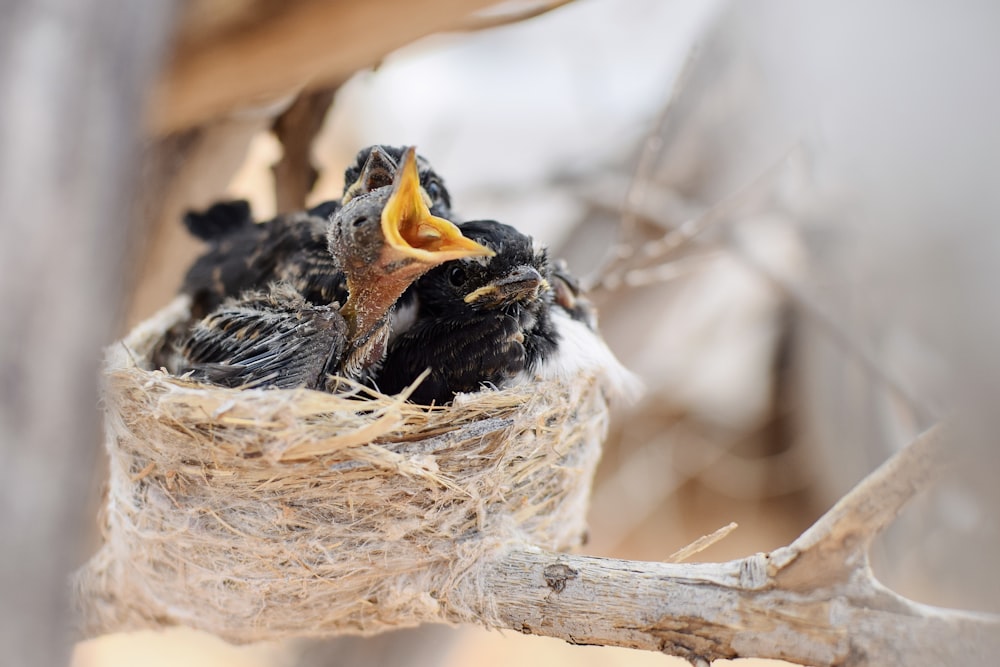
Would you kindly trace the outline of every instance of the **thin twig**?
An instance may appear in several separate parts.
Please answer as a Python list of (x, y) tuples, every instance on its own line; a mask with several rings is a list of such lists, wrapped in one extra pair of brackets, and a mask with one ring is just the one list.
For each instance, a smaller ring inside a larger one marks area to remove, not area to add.
[[(947, 438), (948, 426), (938, 423), (923, 433), (906, 447), (869, 475), (788, 547), (776, 553), (776, 561), (786, 557), (807, 561), (811, 569), (829, 572), (833, 564), (829, 562), (829, 543), (839, 545), (838, 560), (843, 564), (845, 553), (867, 551), (873, 538), (887, 527), (913, 498), (940, 477), (949, 453)], [(822, 567), (807, 553), (824, 561)]]
[(989, 663), (1000, 650), (1000, 616), (934, 608), (912, 602), (883, 587), (873, 576), (865, 556), (872, 538), (883, 530), (906, 502), (942, 475), (941, 462), (953, 451), (937, 426), (909, 445), (863, 481), (789, 547), (724, 563), (651, 563), (553, 553), (529, 546), (514, 546), (461, 581), (458, 589), (439, 599), (452, 606), (448, 619), (472, 621), (582, 644), (611, 645), (653, 650), (683, 657), (693, 663), (743, 657), (775, 658), (805, 665), (851, 667), (899, 663), (914, 667)]
[[(904, 383), (880, 363), (872, 352), (802, 289), (775, 273), (761, 261), (735, 244), (727, 243), (722, 248), (781, 292), (805, 315), (824, 331), (832, 341), (858, 360), (871, 377), (877, 380), (910, 409), (920, 424), (926, 425), (934, 422), (938, 415), (932, 408), (907, 389)], [(762, 195), (780, 174), (786, 163), (797, 149), (797, 145), (789, 148), (781, 157), (751, 182), (721, 200), (703, 213), (666, 232), (663, 237), (643, 244), (637, 251), (625, 248), (629, 252), (613, 251), (620, 258), (661, 260), (690, 242), (700, 241), (700, 235), (711, 226), (721, 224), (737, 210), (746, 205), (753, 197)], [(626, 262), (619, 262), (617, 266), (610, 264), (593, 278), (587, 288), (592, 294), (628, 286), (623, 276), (638, 269)], [(654, 212), (633, 210), (632, 214), (651, 223), (662, 226), (670, 226), (670, 221), (657, 218)]]
[(623, 270), (610, 275), (599, 284), (602, 290), (613, 291), (624, 288), (633, 288), (672, 281), (684, 276), (689, 275), (701, 267), (704, 261), (718, 256), (720, 253), (708, 253), (647, 267)]
[(272, 168), (275, 179), (276, 210), (280, 213), (302, 209), (319, 175), (318, 171), (312, 161), (312, 145), (323, 125), (337, 90), (337, 85), (325, 88), (301, 93), (289, 108), (274, 121), (272, 130), (283, 148), (281, 159)]

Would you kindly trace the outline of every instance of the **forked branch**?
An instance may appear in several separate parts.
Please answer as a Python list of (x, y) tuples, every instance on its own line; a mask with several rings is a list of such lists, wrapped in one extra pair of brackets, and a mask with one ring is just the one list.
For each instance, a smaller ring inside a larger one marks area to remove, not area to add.
[(474, 611), (472, 616), (451, 619), (478, 622), (531, 634), (559, 637), (571, 643), (609, 645), (660, 651), (698, 661), (742, 657), (776, 658), (806, 665), (928, 665), (988, 664), (1000, 651), (1000, 617), (940, 609), (914, 603), (882, 587), (869, 569), (867, 551), (872, 539), (888, 525), (908, 501), (937, 477), (946, 449), (941, 425), (928, 431), (870, 475), (790, 546), (726, 563), (650, 563), (551, 553), (531, 547), (517, 546), (461, 583), (457, 603)]

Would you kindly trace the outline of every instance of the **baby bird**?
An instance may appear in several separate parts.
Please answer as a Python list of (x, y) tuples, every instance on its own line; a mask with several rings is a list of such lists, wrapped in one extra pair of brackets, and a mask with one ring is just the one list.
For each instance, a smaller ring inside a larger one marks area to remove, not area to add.
[(382, 392), (397, 393), (414, 383), (426, 369), (430, 373), (412, 392), (409, 400), (422, 404), (447, 404), (459, 393), (478, 391), (484, 387), (504, 388), (530, 381), (556, 379), (571, 381), (582, 372), (599, 376), (610, 398), (631, 398), (638, 395), (640, 386), (635, 376), (622, 366), (597, 332), (596, 311), (562, 261), (551, 262), (545, 250), (537, 248), (532, 239), (509, 226), (492, 220), (464, 222), (458, 226), (466, 236), (496, 251), (493, 257), (471, 257), (441, 265), (420, 278), (407, 294), (414, 294), (408, 313), (397, 315), (400, 322), (389, 345), (386, 360), (373, 381)]
[[(182, 291), (192, 296), (192, 313), (194, 317), (203, 317), (217, 308), (225, 298), (238, 295), (245, 290), (262, 288), (274, 281), (285, 281), (294, 287), (310, 303), (321, 305), (347, 298), (344, 278), (327, 250), (327, 237), (331, 216), (355, 197), (392, 184), (404, 154), (405, 148), (375, 145), (361, 150), (345, 173), (345, 189), (343, 198), (322, 203), (306, 211), (287, 214), (262, 223), (254, 223), (248, 202), (241, 200), (217, 203), (203, 212), (189, 212), (183, 220), (191, 234), (211, 244), (209, 250), (196, 260), (186, 275)], [(434, 216), (450, 217), (450, 197), (441, 178), (424, 158), (417, 156), (416, 161), (421, 196)]]
[(492, 250), (464, 237), (455, 224), (431, 214), (421, 191), (415, 151), (411, 148), (404, 154), (402, 166), (395, 172), (392, 186), (356, 194), (335, 213), (329, 227), (327, 252), (336, 270), (342, 271), (349, 296), (343, 306), (310, 304), (292, 285), (279, 282), (265, 291), (252, 291), (230, 300), (195, 325), (181, 349), (185, 361), (182, 373), (190, 372), (193, 378), (232, 387), (246, 386), (330, 388), (330, 374), (359, 380), (375, 370), (384, 356), (389, 335), (391, 309), (413, 280), (440, 264), (453, 259), (493, 255)]
[(503, 387), (523, 373), (535, 369), (558, 349), (559, 335), (551, 316), (554, 295), (551, 266), (545, 251), (536, 251), (531, 238), (502, 223), (486, 220), (465, 222), (459, 226), (463, 234), (495, 251), (495, 256), (464, 259), (441, 266), (428, 273), (415, 285), (416, 305), (412, 323), (392, 339), (384, 364), (375, 380), (380, 391), (395, 394), (409, 385), (427, 368), (431, 373), (414, 391), (410, 400), (424, 404), (450, 402), (455, 393), (475, 391), (486, 385)]

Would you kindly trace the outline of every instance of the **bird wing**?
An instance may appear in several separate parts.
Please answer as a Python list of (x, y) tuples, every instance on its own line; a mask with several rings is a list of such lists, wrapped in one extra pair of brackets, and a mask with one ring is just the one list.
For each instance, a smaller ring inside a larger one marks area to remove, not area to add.
[[(303, 281), (301, 277), (296, 277), (295, 263), (301, 262), (303, 256), (316, 258), (315, 262), (333, 263), (326, 246), (326, 233), (327, 223), (324, 219), (303, 214), (281, 217), (262, 223), (245, 225), (213, 241), (208, 251), (196, 260), (186, 275), (183, 291), (193, 296), (193, 313), (199, 318), (218, 308), (227, 297), (237, 296), (246, 290), (265, 288), (271, 282), (288, 277), (299, 283)], [(335, 290), (328, 286), (325, 291), (331, 293)], [(316, 302), (325, 304), (333, 299)], [(305, 285), (295, 286), (308, 288), (307, 280)]]
[(183, 218), (184, 225), (192, 235), (205, 241), (216, 241), (245, 227), (254, 224), (249, 202), (245, 200), (233, 200), (216, 203), (204, 211), (188, 211)]
[(345, 275), (328, 250), (324, 234), (322, 242), (311, 241), (301, 244), (297, 250), (275, 270), (275, 279), (291, 284), (308, 302), (318, 305), (329, 305), (334, 303), (345, 304), (348, 294)]
[(181, 374), (190, 372), (195, 379), (231, 387), (262, 387), (291, 388), (296, 387), (323, 388), (327, 372), (335, 369), (346, 347), (347, 329), (343, 318), (337, 310), (308, 304), (288, 286), (276, 286), (268, 292), (250, 292), (237, 299), (228, 301), (216, 311), (196, 324), (182, 348), (186, 364), (181, 370)]
[(392, 342), (376, 381), (382, 392), (397, 393), (407, 387), (427, 368), (431, 373), (411, 395), (411, 401), (424, 404), (449, 402), (457, 392), (478, 391), (484, 383), (500, 386), (525, 368), (526, 354), (520, 327), (514, 318), (496, 312), (477, 317), (422, 318)]

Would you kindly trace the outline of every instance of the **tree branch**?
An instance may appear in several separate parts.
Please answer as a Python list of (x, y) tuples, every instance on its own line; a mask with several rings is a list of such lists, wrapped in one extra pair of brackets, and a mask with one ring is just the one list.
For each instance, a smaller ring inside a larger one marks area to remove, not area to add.
[(473, 16), (455, 30), (455, 32), (471, 32), (494, 29), (515, 24), (541, 16), (572, 3), (575, 0), (552, 0), (526, 10), (496, 15)]
[[(865, 479), (790, 546), (724, 563), (648, 563), (555, 553), (524, 543), (519, 536), (472, 535), (467, 543), (457, 540), (441, 554), (446, 567), (424, 567), (417, 578), (407, 580), (405, 596), (387, 589), (367, 601), (386, 612), (375, 626), (366, 626), (335, 603), (356, 601), (358, 588), (343, 588), (340, 578), (306, 577), (328, 595), (321, 606), (308, 596), (300, 615), (295, 601), (279, 597), (263, 603), (268, 608), (245, 616), (250, 622), (199, 614), (198, 600), (183, 603), (159, 596), (176, 581), (142, 576), (128, 550), (104, 548), (77, 578), (81, 623), (87, 635), (185, 622), (243, 640), (279, 636), (316, 636), (388, 628), (423, 622), (467, 622), (562, 638), (573, 643), (607, 645), (662, 651), (696, 662), (739, 657), (779, 658), (808, 665), (906, 664), (914, 666), (989, 662), (988, 657), (1000, 653), (1000, 616), (937, 609), (912, 602), (883, 587), (872, 575), (866, 554), (871, 541), (915, 495), (938, 477), (954, 449), (940, 426), (930, 430)], [(211, 548), (203, 554), (212, 564), (191, 560), (189, 566), (239, 578), (250, 565), (227, 562), (220, 570)], [(130, 339), (144, 339), (164, 329), (159, 319), (132, 333)], [(379, 579), (402, 576), (398, 561), (377, 571)], [(225, 588), (227, 595), (240, 589), (254, 608), (260, 602), (258, 590)], [(156, 552), (158, 535), (152, 531), (139, 542)], [(339, 541), (328, 549), (346, 548), (339, 558), (360, 557)], [(252, 473), (270, 478), (274, 472), (266, 468)], [(138, 576), (144, 581), (137, 589), (128, 580)], [(394, 616), (392, 610), (402, 604), (406, 614)], [(224, 607), (243, 602), (238, 593)], [(175, 313), (165, 312), (158, 317), (175, 320)], [(146, 501), (145, 495), (137, 500), (137, 512)], [(417, 592), (420, 604), (408, 601)], [(158, 563), (156, 554), (143, 557)]]
[(279, 214), (305, 208), (306, 200), (319, 175), (312, 161), (312, 151), (313, 141), (320, 131), (334, 98), (337, 87), (332, 87), (303, 93), (273, 124), (272, 130), (283, 147), (282, 157), (272, 168), (275, 178), (276, 209)]
[(790, 546), (726, 563), (651, 563), (552, 553), (529, 546), (516, 546), (463, 581), (454, 595), (457, 609), (473, 609), (472, 613), (456, 611), (451, 620), (478, 622), (531, 634), (558, 637), (574, 644), (610, 645), (659, 651), (684, 657), (692, 662), (741, 657), (776, 658), (807, 665), (855, 665), (904, 664), (915, 667), (960, 664), (988, 664), (1000, 651), (1000, 617), (934, 608), (909, 601), (879, 585), (869, 569), (866, 554), (871, 539), (891, 522), (908, 500), (937, 477), (945, 450), (941, 426), (930, 430), (869, 476)]
[(783, 581), (790, 582), (800, 575), (811, 583), (816, 583), (816, 572), (822, 572), (829, 580), (838, 575), (846, 581), (852, 574), (850, 563), (857, 558), (867, 559), (867, 551), (874, 537), (886, 529), (914, 496), (932, 483), (947, 465), (945, 444), (948, 427), (942, 423), (931, 428), (868, 476), (789, 546), (773, 552), (771, 558), (783, 568)]

